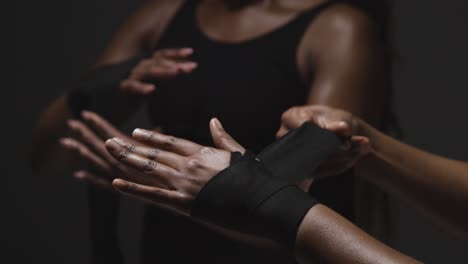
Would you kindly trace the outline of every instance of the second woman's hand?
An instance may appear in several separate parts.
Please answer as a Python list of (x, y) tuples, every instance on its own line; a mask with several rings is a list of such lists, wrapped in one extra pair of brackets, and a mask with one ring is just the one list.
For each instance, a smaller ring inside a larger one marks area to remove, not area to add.
[(121, 91), (131, 94), (147, 95), (153, 92), (156, 88), (154, 82), (158, 80), (171, 79), (183, 74), (188, 74), (197, 68), (197, 63), (188, 60), (188, 57), (193, 54), (193, 49), (189, 48), (182, 48), (178, 49), (163, 49), (155, 51), (151, 57), (141, 60), (133, 69), (127, 79), (123, 80), (120, 85)]
[(349, 169), (355, 165), (357, 161), (370, 152), (371, 148), (371, 141), (361, 132), (359, 119), (348, 112), (321, 105), (307, 105), (303, 106), (294, 107), (286, 111), (282, 116), (280, 129), (277, 133), (277, 137), (281, 137), (291, 130), (299, 127), (306, 122), (312, 122), (324, 129), (328, 130), (337, 134), (343, 138), (343, 143), (338, 152), (320, 166), (315, 173), (315, 178), (322, 178), (339, 174)]

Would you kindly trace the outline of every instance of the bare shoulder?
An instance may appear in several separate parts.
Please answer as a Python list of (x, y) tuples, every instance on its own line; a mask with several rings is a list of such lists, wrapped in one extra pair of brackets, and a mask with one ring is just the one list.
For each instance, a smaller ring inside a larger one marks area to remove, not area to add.
[(328, 24), (332, 27), (342, 27), (342, 24), (348, 25), (350, 29), (358, 27), (373, 25), (373, 21), (366, 12), (360, 9), (344, 3), (337, 3), (326, 8), (317, 18), (316, 22), (319, 23), (324, 22)]
[(357, 47), (362, 47), (377, 44), (379, 36), (378, 27), (374, 20), (364, 11), (346, 4), (337, 3), (331, 6), (326, 9), (310, 24), (303, 37), (303, 41), (306, 47), (320, 51), (330, 50), (331, 51), (338, 49), (353, 49)]

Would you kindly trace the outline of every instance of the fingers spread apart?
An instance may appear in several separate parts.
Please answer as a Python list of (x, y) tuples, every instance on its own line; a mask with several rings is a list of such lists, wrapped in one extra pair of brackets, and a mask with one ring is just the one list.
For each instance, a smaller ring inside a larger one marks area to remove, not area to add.
[(166, 165), (150, 159), (141, 156), (134, 153), (120, 145), (117, 140), (111, 139), (106, 141), (106, 148), (113, 157), (118, 160), (120, 164), (119, 167), (123, 166), (128, 167), (140, 173), (143, 173), (152, 176), (151, 179), (145, 180), (140, 177), (136, 177), (132, 178), (140, 183), (150, 184), (149, 183), (159, 186), (167, 186), (168, 188), (175, 189), (174, 183), (181, 177), (178, 171)]
[(193, 154), (202, 149), (202, 146), (187, 140), (178, 138), (171, 136), (165, 135), (154, 131), (150, 131), (142, 129), (135, 129), (132, 135), (134, 139), (151, 145), (159, 149), (178, 154), (184, 156), (188, 156)]
[(90, 152), (89, 148), (80, 142), (74, 139), (70, 138), (61, 138), (60, 141), (61, 145), (66, 149), (74, 152), (82, 159), (88, 162), (89, 162), (96, 167), (104, 172), (110, 173), (112, 170), (111, 166), (107, 163), (100, 157), (91, 151)]

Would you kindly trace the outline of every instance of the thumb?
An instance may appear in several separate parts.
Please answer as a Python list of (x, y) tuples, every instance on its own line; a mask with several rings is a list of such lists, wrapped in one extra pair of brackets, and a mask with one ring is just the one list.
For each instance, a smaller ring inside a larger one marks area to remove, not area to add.
[(220, 122), (217, 118), (213, 118), (210, 122), (210, 130), (214, 144), (218, 148), (232, 152), (241, 152), (243, 155), (245, 152), (245, 148), (243, 147), (236, 141), (225, 131)]

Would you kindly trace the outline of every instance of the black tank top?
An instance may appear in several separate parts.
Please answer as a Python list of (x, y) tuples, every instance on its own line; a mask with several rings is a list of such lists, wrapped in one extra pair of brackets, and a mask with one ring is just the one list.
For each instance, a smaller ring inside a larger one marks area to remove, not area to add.
[[(275, 140), (275, 134), (280, 125), (281, 114), (290, 107), (305, 104), (309, 90), (299, 74), (297, 59), (297, 50), (305, 30), (319, 13), (331, 5), (335, 1), (329, 1), (299, 15), (284, 25), (270, 32), (240, 43), (227, 43), (214, 40), (201, 31), (195, 14), (197, 0), (186, 0), (169, 24), (156, 49), (183, 47), (191, 47), (195, 50), (192, 59), (200, 65), (193, 73), (173, 80), (158, 82), (156, 91), (149, 102), (150, 116), (155, 125), (160, 125), (167, 134), (192, 140), (205, 145), (212, 145), (208, 124), (212, 117), (219, 118), (226, 130), (245, 147), (256, 153)], [(155, 209), (150, 209), (146, 215), (144, 233), (143, 257), (144, 263), (288, 263), (288, 256), (283, 252), (272, 252), (249, 248), (241, 245), (185, 219), (166, 214)], [(334, 178), (330, 184), (324, 183), (313, 184), (321, 191), (313, 194), (324, 203), (348, 216), (352, 207), (352, 177)]]

